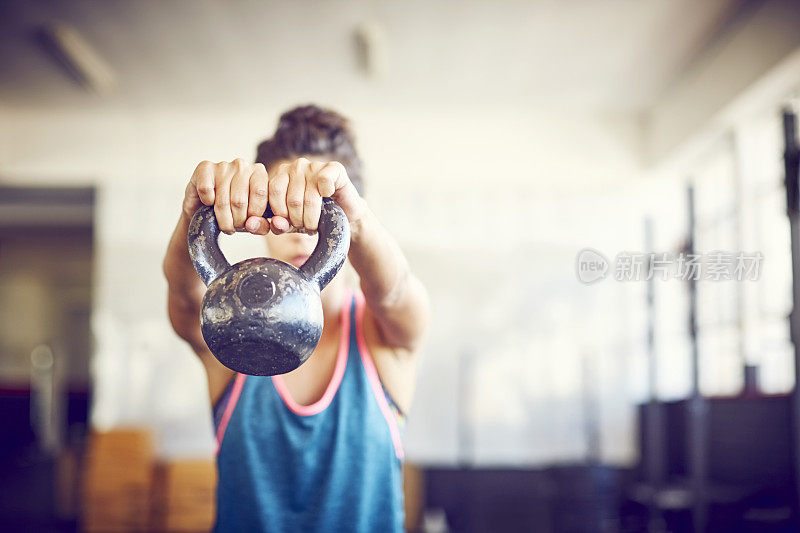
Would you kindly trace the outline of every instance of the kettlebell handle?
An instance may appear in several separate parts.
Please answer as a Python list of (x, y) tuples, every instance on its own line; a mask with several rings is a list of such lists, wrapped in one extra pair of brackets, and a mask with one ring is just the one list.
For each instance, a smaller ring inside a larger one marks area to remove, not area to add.
[[(333, 278), (346, 260), (350, 242), (350, 228), (346, 216), (340, 206), (330, 198), (323, 198), (321, 213), (318, 228), (318, 241), (314, 250), (307, 260), (299, 269), (306, 279), (316, 284), (321, 291)], [(190, 223), (187, 238), (190, 257), (198, 274), (207, 286), (232, 267), (219, 247), (218, 240), (220, 233), (213, 207), (203, 205), (196, 211)], [(271, 219), (274, 215), (269, 205), (262, 217)]]

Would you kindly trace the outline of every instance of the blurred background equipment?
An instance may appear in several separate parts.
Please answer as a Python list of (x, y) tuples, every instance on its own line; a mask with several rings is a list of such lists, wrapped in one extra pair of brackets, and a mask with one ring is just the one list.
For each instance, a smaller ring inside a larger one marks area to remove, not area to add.
[[(189, 175), (199, 161), (250, 157), (283, 110), (308, 101), (335, 108), (353, 120), (365, 166), (369, 204), (399, 242), (432, 296), (434, 316), (405, 438), (407, 526), (423, 531), (796, 531), (800, 529), (800, 401), (797, 347), (798, 160), (796, 119), (800, 90), (800, 4), (796, 0), (496, 1), (447, 2), (372, 0), (282, 2), (201, 0), (192, 2), (0, 0), (0, 413), (6, 423), (0, 448), (0, 523), (12, 530), (206, 530), (213, 521), (214, 444), (203, 368), (168, 325), (161, 263)], [(222, 237), (220, 246), (231, 261), (264, 255), (263, 242), (238, 235)], [(587, 285), (576, 276), (577, 257), (587, 248), (607, 264), (602, 277)], [(725, 265), (740, 269), (741, 281), (725, 278)], [(693, 267), (715, 276), (683, 277)], [(694, 267), (678, 260), (696, 254)]]
[(91, 188), (69, 187), (21, 187), (1, 186), (0, 191), (0, 354), (0, 405), (5, 427), (0, 444), (0, 467), (4, 481), (0, 506), (0, 521), (10, 527), (45, 527), (60, 519), (76, 518), (77, 466), (76, 457), (80, 454), (89, 416), (91, 332), (90, 325), (93, 285), (93, 229), (95, 193)]

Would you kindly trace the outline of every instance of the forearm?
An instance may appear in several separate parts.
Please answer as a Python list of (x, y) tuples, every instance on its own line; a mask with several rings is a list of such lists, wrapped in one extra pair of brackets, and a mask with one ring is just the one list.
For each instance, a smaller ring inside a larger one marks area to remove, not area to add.
[(348, 258), (361, 279), (361, 287), (368, 302), (379, 307), (390, 307), (401, 298), (410, 276), (408, 263), (399, 246), (370, 209), (364, 204), (362, 214), (357, 221), (351, 223), (351, 242)]
[(362, 214), (355, 221), (351, 221), (351, 244), (349, 254), (350, 261), (361, 278), (361, 287), (368, 305), (387, 346), (404, 349), (408, 353), (414, 353), (418, 347), (428, 322), (428, 304), (427, 293), (418, 279), (411, 273), (408, 262), (396, 241), (380, 223), (368, 207), (364, 203)]
[(188, 253), (187, 238), (189, 219), (186, 214), (182, 214), (170, 240), (163, 263), (163, 269), (168, 285), (168, 314), (176, 333), (194, 346), (203, 340), (200, 333), (199, 315), (205, 287), (195, 270)]
[(198, 288), (202, 289), (204, 285), (195, 270), (188, 252), (187, 236), (190, 219), (183, 212), (170, 239), (163, 263), (163, 270), (171, 291), (193, 295), (197, 293)]
[(170, 239), (163, 262), (163, 271), (168, 284), (168, 315), (172, 326), (176, 333), (190, 345), (203, 364), (207, 374), (210, 398), (213, 405), (223, 393), (232, 375), (232, 371), (223, 366), (213, 355), (206, 344), (201, 332), (200, 319), (202, 300), (206, 290), (205, 286), (195, 270), (188, 252), (187, 235), (193, 211), (185, 206)]

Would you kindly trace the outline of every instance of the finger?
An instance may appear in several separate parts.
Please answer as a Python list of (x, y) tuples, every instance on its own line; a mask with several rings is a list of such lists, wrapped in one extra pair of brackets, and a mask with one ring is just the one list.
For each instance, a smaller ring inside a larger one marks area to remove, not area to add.
[(345, 187), (349, 184), (349, 178), (343, 165), (337, 161), (333, 161), (325, 164), (316, 174), (319, 192), (322, 197), (333, 197), (335, 193)]
[(304, 195), (303, 218), (303, 227), (307, 230), (312, 232), (317, 231), (322, 205), (322, 198), (319, 193), (315, 180), (310, 180), (306, 182), (306, 187)]
[(297, 228), (303, 227), (303, 213), (306, 184), (306, 172), (309, 161), (304, 158), (299, 158), (289, 166), (289, 181), (286, 196), (286, 203), (288, 210), (288, 217), (291, 225)]
[(266, 235), (270, 230), (270, 225), (268, 220), (259, 215), (260, 216), (249, 216), (245, 223), (245, 229), (250, 233), (256, 235)]
[(270, 229), (274, 234), (278, 235), (289, 232), (291, 230), (291, 226), (289, 222), (285, 217), (280, 216), (276, 216), (271, 219), (270, 224)]
[(215, 198), (215, 188), (214, 171), (215, 165), (209, 161), (202, 161), (196, 168), (190, 180), (193, 185), (200, 200), (205, 205), (213, 205)]
[(230, 184), (235, 172), (235, 168), (230, 163), (222, 162), (216, 165), (217, 170), (216, 173), (214, 210), (217, 222), (221, 232), (228, 234), (233, 234), (235, 230), (230, 204)]
[(250, 217), (254, 216), (258, 217), (262, 217), (266, 210), (268, 202), (268, 175), (266, 169), (263, 164), (259, 163), (254, 165), (253, 173), (250, 178), (249, 189), (249, 202), (246, 214)]
[(184, 200), (182, 206), (183, 211), (190, 217), (203, 205), (198, 196), (197, 191), (193, 183), (189, 182), (186, 187)]
[[(337, 171), (335, 167), (331, 166), (327, 163), (312, 163), (312, 167), (317, 184), (317, 190), (320, 196), (330, 198), (336, 191), (336, 179)], [(325, 172), (322, 171), (326, 168)]]
[(275, 216), (286, 218), (288, 217), (288, 209), (286, 205), (286, 193), (289, 181), (288, 168), (288, 164), (281, 164), (273, 175), (268, 176), (268, 202)]
[(250, 190), (250, 180), (252, 173), (252, 166), (243, 159), (239, 158), (234, 161), (233, 165), (235, 172), (231, 181), (230, 190), (230, 200), (233, 223), (235, 229), (242, 229), (247, 218), (248, 214), (248, 206)]

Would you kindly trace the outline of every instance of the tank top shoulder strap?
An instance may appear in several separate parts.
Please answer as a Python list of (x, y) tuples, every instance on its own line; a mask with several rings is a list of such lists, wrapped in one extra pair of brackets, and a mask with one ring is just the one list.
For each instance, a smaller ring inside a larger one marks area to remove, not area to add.
[[(363, 328), (364, 315), (366, 307), (365, 299), (361, 291), (356, 291), (353, 297), (353, 304), (352, 315), (354, 327), (351, 328), (351, 356), (354, 346), (358, 357), (353, 357), (360, 372), (368, 383), (379, 409), (389, 428), (397, 457), (402, 460), (404, 455), (402, 444), (401, 431), (404, 420), (400, 411), (385, 389), (379, 375), (364, 335)], [(395, 405), (394, 410), (391, 405)]]

